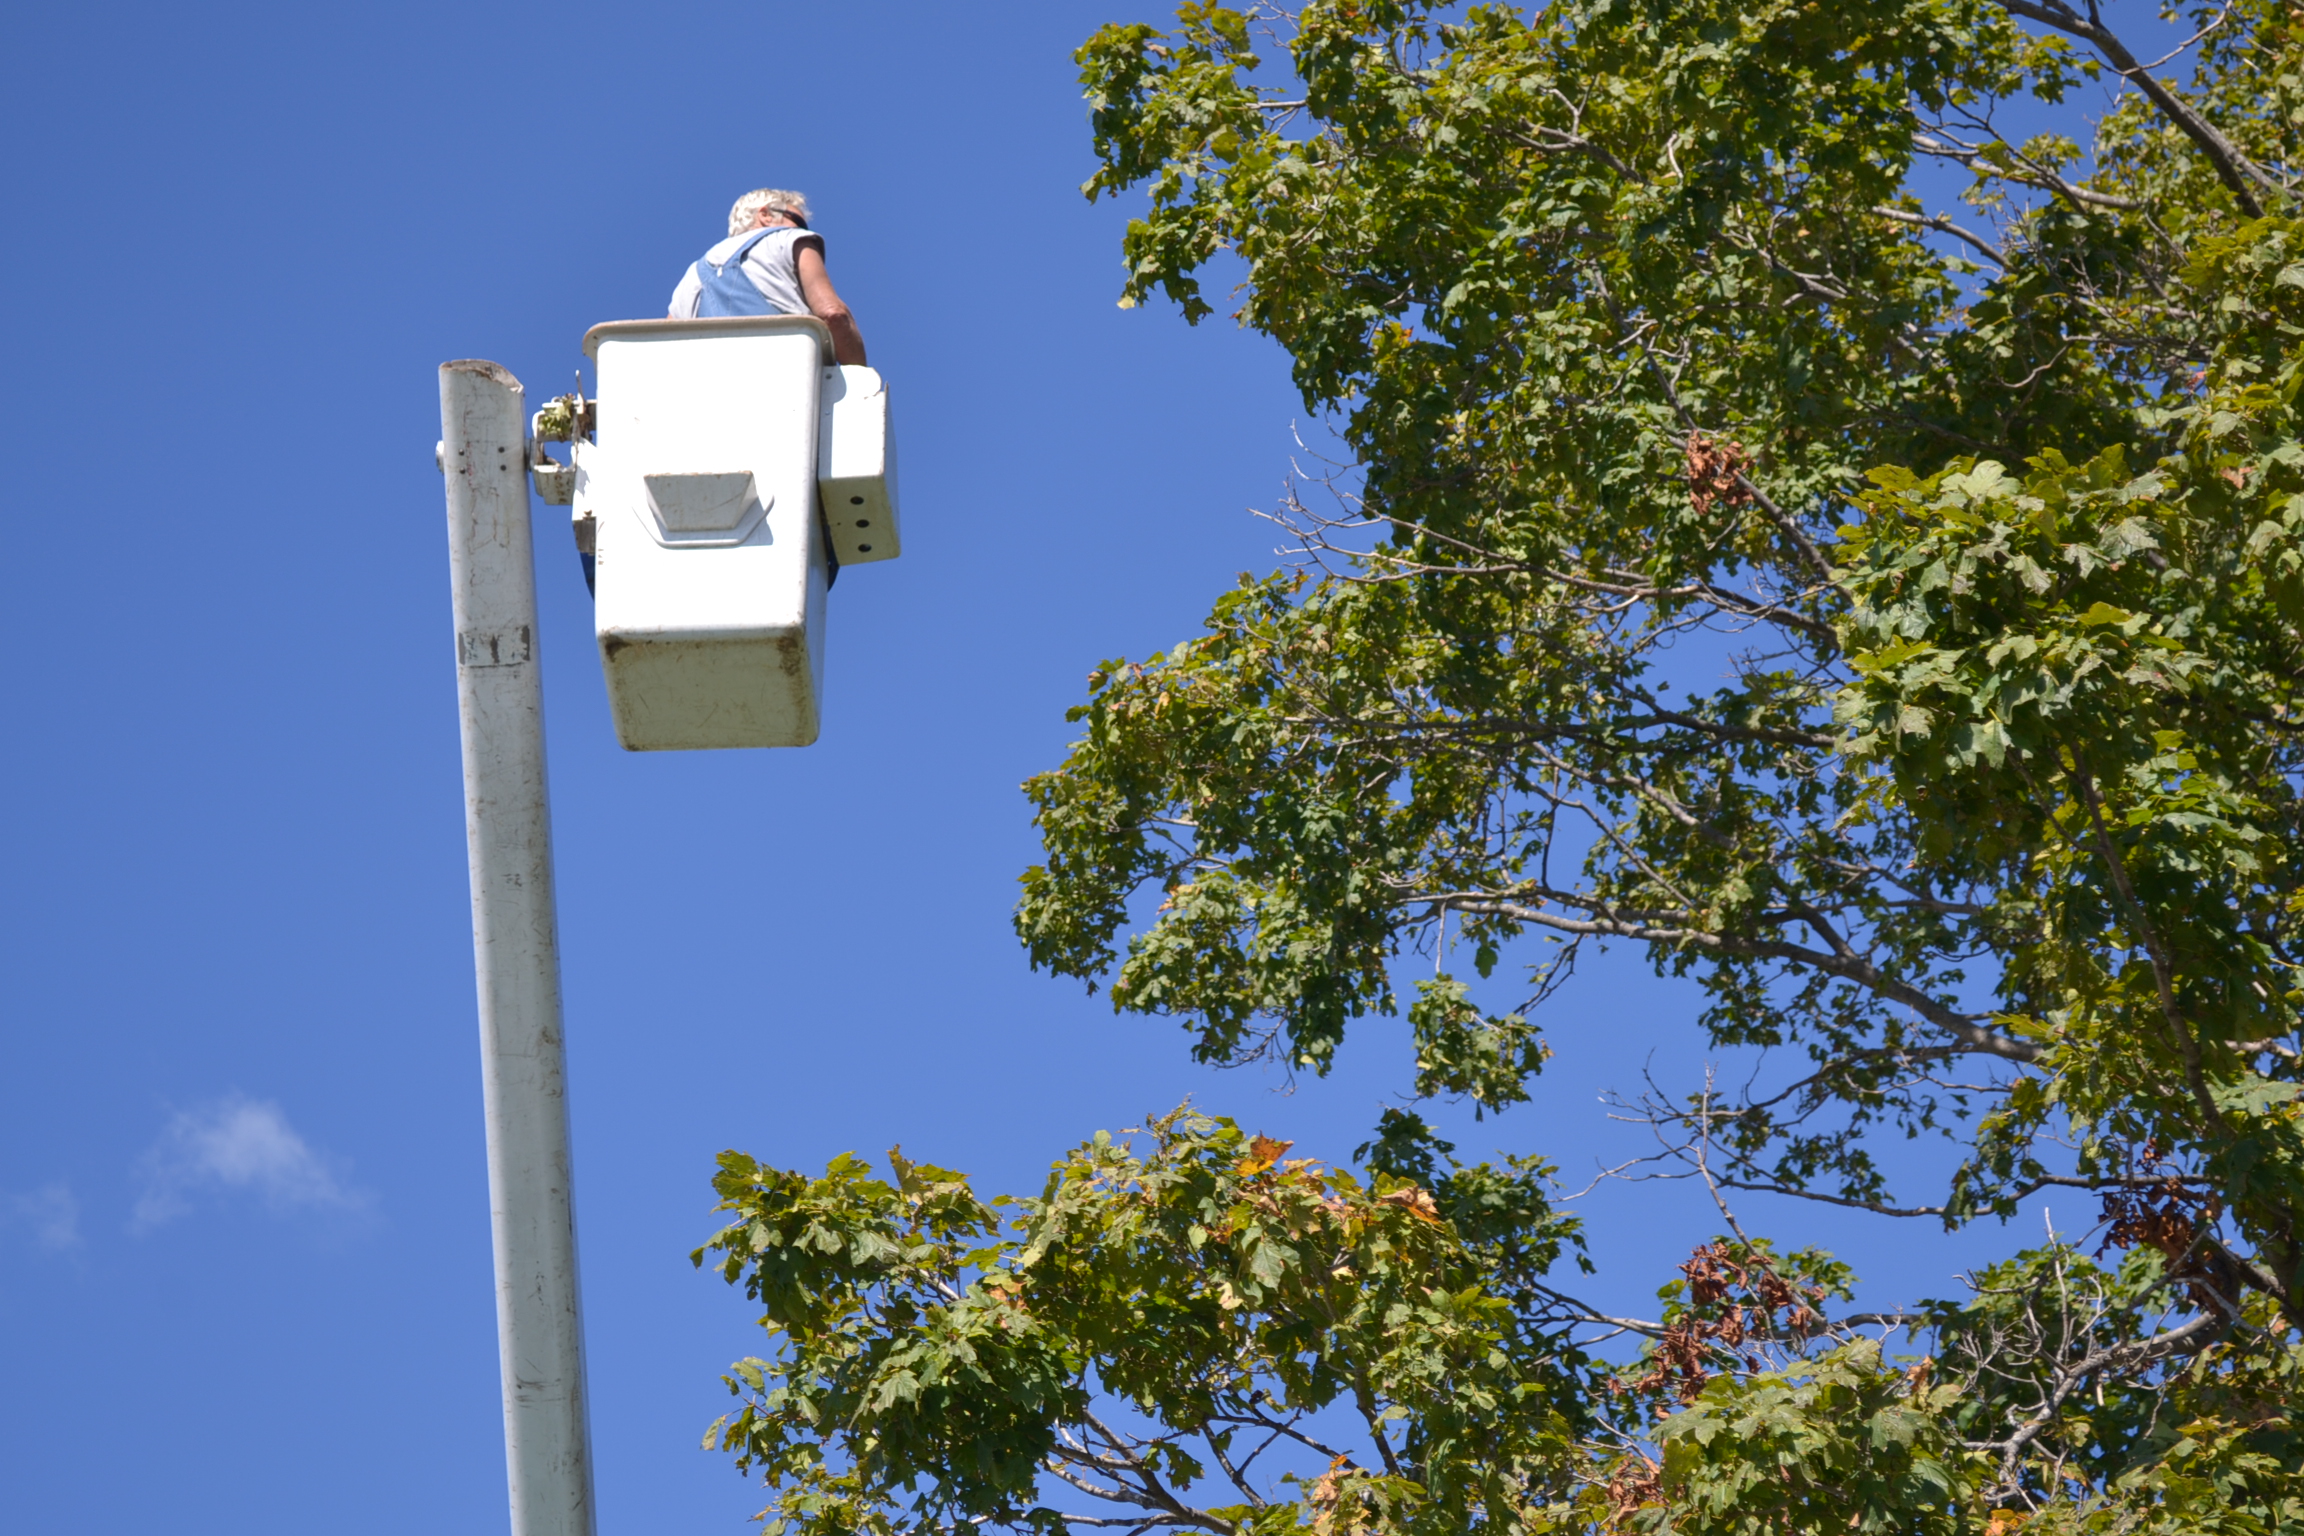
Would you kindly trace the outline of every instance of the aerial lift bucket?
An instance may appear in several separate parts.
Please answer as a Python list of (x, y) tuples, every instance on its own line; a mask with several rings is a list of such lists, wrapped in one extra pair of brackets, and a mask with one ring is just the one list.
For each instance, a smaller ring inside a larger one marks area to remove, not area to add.
[(596, 368), (597, 396), (576, 436), (569, 471), (539, 458), (537, 484), (553, 500), (553, 479), (568, 475), (580, 547), (588, 540), (593, 558), (596, 630), (615, 730), (632, 751), (805, 745), (815, 741), (820, 728), (827, 587), (839, 568), (892, 558), (901, 551), (887, 390), (871, 368), (834, 366), (829, 331), (811, 315), (607, 322), (584, 337)]

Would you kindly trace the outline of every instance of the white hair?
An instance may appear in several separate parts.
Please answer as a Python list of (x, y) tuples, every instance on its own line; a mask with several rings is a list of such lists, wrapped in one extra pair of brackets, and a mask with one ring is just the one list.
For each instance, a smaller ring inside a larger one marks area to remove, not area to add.
[(797, 222), (806, 223), (811, 216), (807, 199), (799, 192), (769, 188), (763, 188), (746, 193), (735, 202), (730, 211), (728, 230), (730, 235), (740, 234), (754, 227), (757, 216), (762, 210), (785, 213)]

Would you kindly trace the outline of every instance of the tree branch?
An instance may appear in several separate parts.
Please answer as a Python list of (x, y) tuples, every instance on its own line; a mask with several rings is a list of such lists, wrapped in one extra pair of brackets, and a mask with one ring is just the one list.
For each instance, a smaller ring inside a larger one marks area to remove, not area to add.
[[(1938, 1206), (1903, 1208), (1860, 1199), (1825, 1194), (1779, 1184), (1721, 1179), (1722, 1187), (1793, 1197), (1897, 1218), (1943, 1217), (1950, 1207)], [(2121, 1187), (2161, 1188), (2171, 1181), (2167, 1178), (2120, 1177), (2099, 1179), (2082, 1176), (2041, 1176), (2008, 1193), (2010, 1199), (2021, 1200), (2047, 1187), (2069, 1187), (2093, 1191)], [(2189, 1185), (2208, 1185), (2215, 1181), (2202, 1177), (2185, 1177), (2176, 1181)]]
[(1544, 898), (1599, 915), (1582, 919), (1563, 917), (1505, 898), (1478, 893), (1419, 896), (1405, 905), (1443, 901), (1455, 910), (1502, 916), (1565, 933), (1601, 937), (1616, 937), (1711, 950), (1737, 958), (1771, 959), (1804, 966), (1841, 977), (1908, 1008), (1973, 1051), (2029, 1064), (2042, 1054), (2038, 1046), (1991, 1031), (1911, 985), (1885, 974), (1861, 955), (1836, 955), (1781, 941), (1762, 940), (1675, 926), (1676, 917), (1661, 914), (1617, 913), (1590, 899), (1547, 890)]
[(1896, 222), (1949, 234), (1965, 242), (2006, 272), (2010, 264), (2000, 251), (1981, 236), (1954, 223), (1945, 215), (1922, 215), (1882, 205), (1873, 209), (1874, 214)]

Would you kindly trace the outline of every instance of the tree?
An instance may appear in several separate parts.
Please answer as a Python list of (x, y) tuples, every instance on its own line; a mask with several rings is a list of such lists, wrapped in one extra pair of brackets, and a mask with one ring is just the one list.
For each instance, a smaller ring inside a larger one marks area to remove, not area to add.
[[(996, 1294), (1029, 1296), (1051, 1383), (998, 1466), (1063, 1468), (1065, 1439), (1172, 1481), (1131, 1523), (1234, 1529), (2275, 1529), (2304, 1523), (2304, 1449), (2291, 1428), (2304, 1322), (2304, 1106), (2298, 1102), (2299, 679), (2304, 673), (2304, 449), (2297, 421), (2304, 311), (2304, 20), (2271, 0), (2189, 8), (2188, 79), (2140, 56), (2099, 6), (2051, 0), (1559, 0), (1540, 11), (1318, 0), (1295, 13), (1186, 3), (1174, 28), (1107, 26), (1080, 50), (1099, 162), (1091, 197), (1149, 185), (1152, 207), (1128, 228), (1126, 305), (1163, 294), (1197, 322), (1212, 262), (1241, 274), (1239, 319), (1285, 347), (1307, 407), (1333, 420), (1351, 462), (1286, 503), (1307, 563), (1223, 594), (1198, 639), (1094, 671), (1071, 756), (1027, 785), (1046, 848), (1017, 913), (1033, 964), (1108, 987), (1118, 1007), (1185, 1019), (1205, 1062), (1275, 1058), (1317, 1075), (1359, 1021), (1405, 1014), (1420, 1093), (1508, 1108), (1545, 1062), (1542, 1007), (1589, 942), (1626, 942), (1703, 989), (1702, 1049), (1762, 1058), (1743, 1095), (1699, 1077), (1638, 1101), (1683, 1168), (1714, 1187), (1730, 1230), (1697, 1247), (1658, 1319), (1611, 1319), (1553, 1289), (1534, 1259), (1490, 1260), (1479, 1215), (1453, 1193), (1515, 1179), (1527, 1232), (1561, 1239), (1528, 1169), (1456, 1168), (1417, 1116), (1393, 1111), (1365, 1152), (1374, 1184), (1299, 1169), (1308, 1201), (1432, 1200), (1433, 1229), (1400, 1284), (1486, 1303), (1500, 1359), (1474, 1434), (1397, 1387), (1321, 1480), (1257, 1506), (1191, 1503), (1172, 1436), (1207, 1433), (1206, 1381), (1260, 1382), (1320, 1321), (1283, 1285), (1177, 1378), (1141, 1387), (1043, 1266), (1049, 1222), (1138, 1220), (1181, 1121), (1126, 1175), (1061, 1174), (1001, 1245), (928, 1234), (948, 1296), (856, 1303), (856, 1358), (913, 1347)], [(2049, 1244), (1974, 1277), (1972, 1296), (1860, 1321), (1828, 1316), (1847, 1278), (1822, 1254), (1779, 1254), (1733, 1221), (1730, 1194), (1756, 1190), (1958, 1226), (2054, 1184), (2101, 1200), (2100, 1248)], [(821, 1367), (792, 1356), (737, 1428), (740, 1448), (805, 1442), (869, 1482), (875, 1431), (806, 1417), (783, 1393)], [(956, 1446), (888, 1465), (934, 1490), (889, 1530), (976, 1519), (1057, 1525), (1018, 1480), (984, 1503)], [(1881, 1133), (1950, 1136), (1965, 1158), (1940, 1198), (1902, 1204), (1874, 1147)], [(1153, 1250), (1094, 1246), (1079, 1262), (1131, 1297)], [(862, 1241), (851, 1217), (728, 1258), (756, 1278), (786, 1244)], [(1446, 939), (1482, 980), (1429, 972), (1403, 997), (1395, 968)], [(1626, 1327), (1648, 1338), (1643, 1365), (1612, 1377), (1589, 1353), (1598, 1334)], [(1131, 1401), (1142, 1422), (1081, 1434), (1095, 1386)], [(1359, 1264), (1344, 1213), (1304, 1263)], [(1670, 674), (1691, 649), (1730, 679), (1706, 691)], [(1278, 1377), (1262, 1390), (1280, 1416), (1322, 1405)], [(1490, 1007), (1494, 975), (1524, 967), (1526, 1002)], [(1250, 1256), (1190, 1250), (1236, 1287)], [(1917, 1364), (1883, 1353), (1880, 1328), (1909, 1328)], [(1253, 1226), (1246, 1185), (1206, 1199)], [(757, 1222), (770, 1185), (722, 1190)], [(1919, 194), (1959, 180), (1958, 211)]]

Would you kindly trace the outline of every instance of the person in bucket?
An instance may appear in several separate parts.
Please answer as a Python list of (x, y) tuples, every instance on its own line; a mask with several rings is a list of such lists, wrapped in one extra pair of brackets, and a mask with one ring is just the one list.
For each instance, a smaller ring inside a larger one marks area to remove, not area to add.
[(822, 237), (809, 229), (809, 211), (805, 196), (788, 190), (758, 189), (739, 198), (730, 210), (728, 235), (691, 266), (674, 291), (668, 311), (671, 318), (706, 318), (741, 315), (811, 314), (823, 321), (832, 334), (836, 362), (845, 365), (866, 365), (865, 346), (854, 317), (833, 287), (826, 268)]

